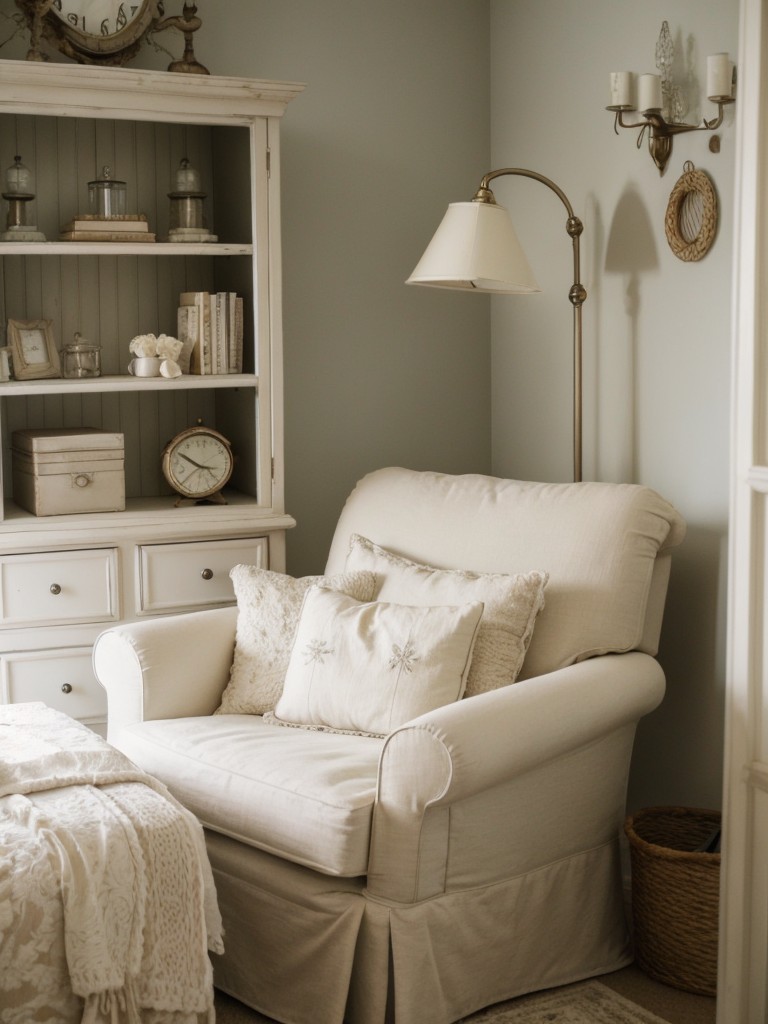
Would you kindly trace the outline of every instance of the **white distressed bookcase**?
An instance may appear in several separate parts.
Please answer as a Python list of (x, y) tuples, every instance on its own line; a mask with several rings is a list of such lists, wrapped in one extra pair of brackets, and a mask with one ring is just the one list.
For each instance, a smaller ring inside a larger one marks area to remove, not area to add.
[[(33, 173), (36, 196), (29, 217), (46, 236), (46, 242), (0, 242), (0, 321), (49, 319), (59, 348), (73, 341), (75, 332), (101, 346), (102, 377), (0, 382), (2, 485), (0, 500), (0, 695), (3, 701), (43, 700), (100, 729), (106, 717), (106, 701), (90, 670), (90, 646), (100, 630), (117, 621), (232, 603), (228, 569), (239, 560), (284, 570), (285, 530), (294, 524), (284, 507), (283, 467), (279, 124), (288, 103), (303, 89), (299, 84), (52, 63), (0, 60), (0, 176), (18, 154)], [(11, 436), (16, 429), (84, 426), (123, 433), (125, 442), (126, 511), (37, 517), (14, 504), (11, 468)], [(130, 338), (147, 332), (175, 334), (179, 293), (198, 290), (235, 291), (244, 297), (244, 366), (241, 374), (138, 379), (127, 374)], [(224, 504), (177, 504), (161, 473), (161, 452), (168, 439), (200, 421), (226, 435), (237, 461)], [(59, 242), (60, 228), (88, 208), (88, 181), (100, 176), (104, 165), (127, 184), (126, 212), (145, 214), (158, 242)], [(166, 243), (174, 175), (184, 156), (200, 171), (208, 226), (218, 237), (217, 243)]]

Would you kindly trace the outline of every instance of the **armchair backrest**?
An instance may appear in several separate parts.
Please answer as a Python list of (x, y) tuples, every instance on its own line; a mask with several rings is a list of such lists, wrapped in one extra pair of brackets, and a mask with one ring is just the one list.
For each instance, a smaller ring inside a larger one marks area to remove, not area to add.
[(599, 654), (637, 650), (656, 655), (670, 570), (670, 549), (682, 541), (686, 525), (676, 510), (653, 490), (639, 485), (594, 482), (574, 483), (531, 483), (477, 475), (453, 475), (389, 468), (370, 473), (358, 483), (341, 511), (325, 570), (332, 574), (343, 570), (352, 533), (357, 533), (413, 561), (437, 567), (508, 573), (543, 570), (549, 573), (545, 607), (538, 619), (520, 678), (536, 676)]

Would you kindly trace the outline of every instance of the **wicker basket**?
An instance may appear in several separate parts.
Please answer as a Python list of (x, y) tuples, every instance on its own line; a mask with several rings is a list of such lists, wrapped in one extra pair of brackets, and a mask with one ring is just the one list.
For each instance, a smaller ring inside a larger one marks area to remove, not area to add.
[(635, 954), (639, 967), (657, 980), (687, 991), (708, 995), (716, 995), (720, 853), (696, 852), (720, 825), (721, 815), (716, 811), (677, 807), (656, 807), (642, 810), (626, 819), (625, 831), (629, 841), (632, 873), (632, 902)]

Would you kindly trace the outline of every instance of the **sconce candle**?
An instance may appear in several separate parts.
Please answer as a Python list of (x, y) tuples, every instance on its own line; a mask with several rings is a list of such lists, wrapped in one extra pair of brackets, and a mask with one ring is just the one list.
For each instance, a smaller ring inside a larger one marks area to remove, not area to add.
[(659, 110), (662, 106), (662, 98), (661, 79), (659, 75), (649, 74), (643, 74), (639, 76), (639, 84), (638, 93), (639, 97), (638, 106), (640, 111), (653, 110)]
[(719, 97), (732, 97), (732, 67), (728, 53), (719, 53), (707, 56), (707, 96), (711, 99)]
[(610, 72), (611, 107), (616, 107), (620, 106), (633, 108), (633, 73), (624, 71), (622, 72)]

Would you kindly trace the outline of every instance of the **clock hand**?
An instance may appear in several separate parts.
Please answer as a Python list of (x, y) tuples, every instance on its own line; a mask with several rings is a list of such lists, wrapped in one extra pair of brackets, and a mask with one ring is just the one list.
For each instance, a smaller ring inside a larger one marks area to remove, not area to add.
[(198, 469), (205, 469), (209, 470), (210, 468), (202, 465), (197, 462), (182, 452), (179, 452), (180, 458), (184, 459), (190, 463)]

